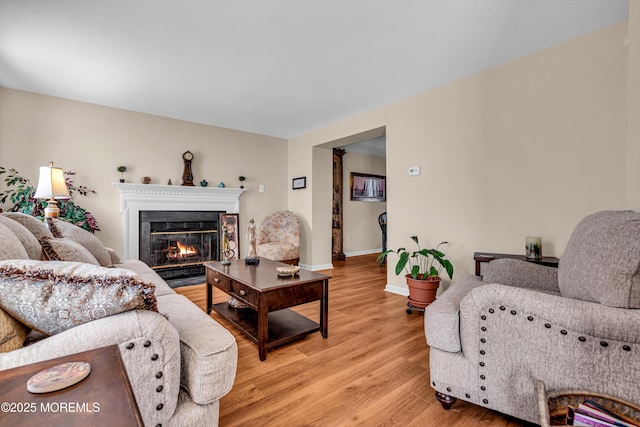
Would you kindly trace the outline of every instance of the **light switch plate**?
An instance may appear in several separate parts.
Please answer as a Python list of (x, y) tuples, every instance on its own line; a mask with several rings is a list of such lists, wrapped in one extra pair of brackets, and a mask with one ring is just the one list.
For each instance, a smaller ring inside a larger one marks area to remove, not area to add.
[(410, 167), (408, 170), (408, 175), (411, 176), (416, 176), (420, 175), (421, 171), (421, 170), (420, 166), (413, 166), (415, 167)]

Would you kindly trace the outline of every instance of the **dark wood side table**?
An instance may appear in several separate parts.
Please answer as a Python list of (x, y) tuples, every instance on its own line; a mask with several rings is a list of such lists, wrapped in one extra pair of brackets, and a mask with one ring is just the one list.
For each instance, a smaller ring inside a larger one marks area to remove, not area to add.
[(524, 255), (508, 254), (481, 252), (474, 252), (475, 268), (475, 275), (480, 276), (481, 274), (481, 264), (489, 262), (498, 259), (504, 258), (515, 259), (557, 268), (559, 263), (559, 259), (555, 257), (543, 257), (539, 259), (534, 259), (528, 258)]
[[(103, 426), (107, 427), (120, 426), (143, 426), (143, 422), (117, 346), (113, 345), (2, 371), (0, 372), (0, 424), (10, 426)], [(41, 370), (63, 363), (77, 361), (90, 363), (91, 371), (88, 377), (76, 384), (62, 390), (41, 394), (33, 394), (27, 391), (26, 385), (29, 378)]]
[[(295, 277), (279, 277), (275, 267), (289, 266), (283, 263), (261, 258), (259, 265), (245, 265), (244, 260), (232, 260), (230, 265), (223, 265), (217, 261), (204, 264), (206, 268), (206, 290), (207, 312), (215, 311), (258, 345), (259, 359), (264, 362), (268, 350), (304, 337), (309, 334), (320, 331), (325, 339), (328, 335), (328, 282), (331, 277), (301, 269)], [(294, 306), (320, 300), (320, 320), (319, 324), (289, 309)], [(231, 308), (227, 302), (212, 304), (212, 290), (214, 286), (250, 307), (241, 309)]]

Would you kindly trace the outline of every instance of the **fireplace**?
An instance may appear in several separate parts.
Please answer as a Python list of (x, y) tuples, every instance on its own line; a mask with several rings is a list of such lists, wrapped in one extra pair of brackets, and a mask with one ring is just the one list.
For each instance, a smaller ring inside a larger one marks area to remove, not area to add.
[[(226, 212), (228, 217), (235, 215), (236, 230), (240, 204), (240, 197), (245, 190), (236, 188), (201, 187), (124, 183), (113, 183), (120, 192), (120, 211), (122, 215), (123, 247), (123, 259), (137, 258), (152, 266), (151, 256), (155, 256), (157, 265), (153, 268), (173, 287), (204, 282), (204, 269), (202, 265), (208, 258), (219, 259), (219, 242), (218, 225), (214, 227), (207, 223), (219, 221), (219, 213)], [(155, 218), (156, 211), (175, 215), (168, 220)], [(179, 236), (181, 245), (194, 246), (196, 255), (192, 254), (194, 248), (180, 249), (177, 242)], [(157, 223), (154, 227), (154, 239), (151, 238), (151, 223)], [(155, 247), (150, 246), (153, 239), (158, 241)], [(143, 227), (149, 227), (144, 233), (141, 232)], [(145, 225), (141, 219), (143, 214), (145, 218)], [(143, 249), (142, 243), (150, 245)], [(161, 243), (166, 244), (165, 248), (160, 248)], [(206, 232), (215, 228), (216, 232)], [(178, 267), (184, 270), (179, 272)]]
[(153, 269), (172, 286), (202, 282), (205, 274), (204, 263), (210, 261), (219, 259), (218, 228), (220, 211), (139, 211), (139, 258)]

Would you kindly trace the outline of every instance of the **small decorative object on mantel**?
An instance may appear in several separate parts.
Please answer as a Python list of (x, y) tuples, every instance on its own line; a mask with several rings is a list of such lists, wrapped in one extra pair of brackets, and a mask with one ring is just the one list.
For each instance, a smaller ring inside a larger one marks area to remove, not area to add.
[(83, 362), (67, 362), (43, 370), (37, 373), (30, 378), (27, 383), (27, 390), (32, 393), (46, 393), (61, 390), (71, 386), (81, 381), (88, 376), (91, 371), (91, 367), (89, 363)]
[(533, 236), (529, 236), (525, 238), (526, 258), (533, 259), (542, 259), (542, 248), (541, 237)]
[(243, 182), (247, 179), (243, 176), (239, 176), (238, 179), (240, 182), (240, 188), (243, 189), (244, 189), (244, 187)]
[(141, 178), (141, 182), (144, 184), (150, 184), (151, 182), (151, 178), (147, 176), (145, 176)]
[(218, 185), (219, 188), (225, 188), (225, 186), (224, 182), (220, 182)]
[(167, 185), (171, 186), (172, 185), (172, 181), (169, 177), (167, 184)]
[(121, 173), (121, 177), (119, 180), (120, 183), (124, 183), (125, 181), (124, 176), (124, 172), (128, 171), (127, 170), (127, 167), (122, 165), (117, 167), (117, 171)]
[(203, 187), (207, 187), (208, 185), (208, 184), (207, 180), (204, 180), (204, 179), (200, 181), (200, 186)]
[(194, 186), (193, 181), (192, 165), (193, 155), (190, 151), (185, 151), (182, 156), (184, 163), (184, 169), (182, 177), (183, 183), (182, 181), (182, 186)]
[(247, 232), (247, 239), (249, 243), (249, 252), (245, 260), (245, 265), (259, 265), (260, 260), (257, 254), (256, 247), (256, 228), (255, 223), (253, 218), (250, 218), (248, 227)]

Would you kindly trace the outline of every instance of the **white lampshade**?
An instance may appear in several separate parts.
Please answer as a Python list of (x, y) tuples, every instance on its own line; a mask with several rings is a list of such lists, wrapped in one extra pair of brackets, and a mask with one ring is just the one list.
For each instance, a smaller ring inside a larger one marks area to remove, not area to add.
[(65, 181), (63, 168), (53, 167), (53, 162), (49, 162), (49, 166), (44, 166), (39, 168), (40, 171), (38, 185), (34, 197), (42, 199), (66, 199), (71, 198)]

